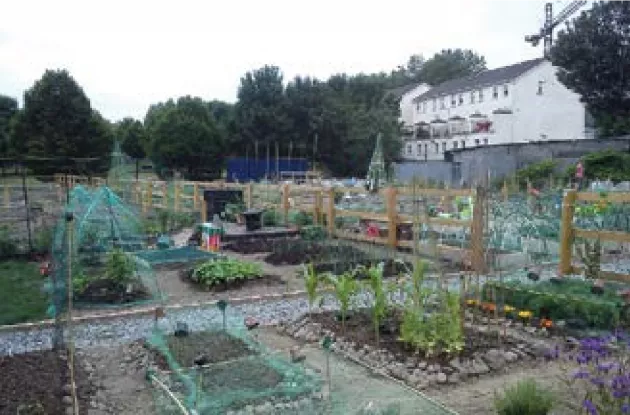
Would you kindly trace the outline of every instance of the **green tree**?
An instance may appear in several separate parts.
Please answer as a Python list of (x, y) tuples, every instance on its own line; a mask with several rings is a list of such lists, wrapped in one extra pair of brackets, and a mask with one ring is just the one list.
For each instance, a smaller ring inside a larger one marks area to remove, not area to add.
[(445, 49), (435, 55), (422, 64), (417, 80), (428, 83), (430, 85), (437, 85), (450, 80), (476, 74), (486, 69), (486, 62), (484, 57), (469, 49), (458, 49)]
[(629, 73), (630, 64), (630, 3), (617, 1), (596, 2), (591, 9), (586, 11), (567, 25), (566, 29), (560, 31), (552, 49), (552, 62), (559, 67), (558, 79), (569, 88), (581, 95), (582, 100), (595, 116), (603, 135), (616, 135), (630, 132), (630, 78)]
[(30, 156), (52, 158), (54, 161), (31, 163), (30, 168), (39, 174), (51, 174), (57, 171), (66, 171), (86, 174), (84, 169), (102, 170), (107, 163), (79, 163), (74, 158), (98, 158), (106, 160), (111, 150), (111, 127), (100, 115), (92, 110), (89, 100), (82, 89), (66, 70), (47, 70), (44, 74), (24, 95), (24, 109), (18, 115), (14, 131), (14, 147), (17, 153)]
[(139, 164), (140, 160), (146, 157), (146, 137), (143, 124), (139, 121), (131, 118), (125, 118), (116, 125), (116, 138), (121, 144), (122, 149), (126, 154), (135, 159), (136, 163), (136, 179), (138, 179), (139, 173)]
[(273, 152), (271, 150), (277, 143), (286, 149), (287, 144), (286, 135), (289, 129), (289, 121), (287, 115), (282, 73), (278, 67), (268, 65), (254, 71), (246, 73), (241, 79), (238, 91), (238, 102), (236, 106), (236, 115), (239, 126), (239, 139), (235, 144), (244, 152), (242, 147), (254, 148), (254, 153), (258, 153), (258, 158), (262, 156), (259, 145), (264, 146), (266, 152), (272, 156)]
[[(16, 116), (19, 109), (17, 100), (11, 97), (0, 94), (0, 158), (10, 156), (11, 136), (11, 122)], [(0, 161), (3, 171), (5, 163)]]
[(159, 169), (171, 169), (181, 171), (189, 179), (217, 178), (223, 169), (224, 162), (225, 138), (221, 133), (207, 105), (202, 99), (187, 96), (179, 98), (176, 103), (170, 101), (164, 104), (159, 104), (150, 108), (146, 118), (150, 118), (148, 132), (150, 139), (150, 157)]

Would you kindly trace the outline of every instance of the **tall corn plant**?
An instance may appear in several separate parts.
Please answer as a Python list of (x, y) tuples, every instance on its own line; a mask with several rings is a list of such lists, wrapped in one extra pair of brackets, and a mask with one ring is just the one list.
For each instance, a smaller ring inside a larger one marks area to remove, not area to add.
[(312, 314), (312, 310), (313, 306), (318, 299), (318, 295), (317, 291), (320, 281), (320, 277), (316, 271), (313, 264), (309, 263), (308, 265), (304, 265), (304, 276), (305, 288), (307, 293), (307, 297), (309, 305), (309, 314)]
[(380, 343), (380, 325), (387, 312), (387, 291), (384, 286), (383, 277), (383, 270), (384, 264), (380, 263), (377, 267), (372, 266), (367, 270), (368, 276), (366, 287), (372, 295), (373, 301), (371, 312), (373, 324), (374, 324), (375, 336), (377, 347)]
[(342, 276), (336, 276), (332, 275), (328, 277), (329, 283), (333, 286), (336, 297), (340, 305), (340, 310), (342, 326), (342, 333), (345, 335), (347, 313), (350, 307), (350, 303), (357, 290), (358, 286), (357, 282), (350, 273), (344, 273)]

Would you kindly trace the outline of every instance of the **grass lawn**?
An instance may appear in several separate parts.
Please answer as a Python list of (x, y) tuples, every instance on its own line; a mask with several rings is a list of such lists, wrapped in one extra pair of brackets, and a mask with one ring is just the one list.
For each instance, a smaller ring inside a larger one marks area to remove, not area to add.
[(38, 264), (33, 262), (14, 261), (0, 262), (0, 325), (13, 324), (29, 321), (46, 319), (46, 312), (48, 305), (48, 299), (46, 294), (42, 291), (44, 279), (40, 274)]

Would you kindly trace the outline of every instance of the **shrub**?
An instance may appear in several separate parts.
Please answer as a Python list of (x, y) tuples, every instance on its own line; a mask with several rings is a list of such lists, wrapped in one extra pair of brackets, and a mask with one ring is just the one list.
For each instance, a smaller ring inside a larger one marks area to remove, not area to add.
[(495, 395), (495, 407), (499, 415), (545, 415), (549, 413), (553, 406), (553, 395), (548, 390), (541, 388), (532, 378), (520, 381), (515, 385), (506, 389), (502, 395)]
[(106, 264), (106, 278), (110, 279), (113, 281), (123, 284), (128, 282), (132, 279), (134, 271), (134, 264), (127, 254), (119, 248), (116, 248), (109, 253)]
[(262, 267), (258, 264), (236, 260), (229, 258), (217, 258), (202, 264), (193, 269), (191, 275), (192, 280), (207, 287), (255, 278), (261, 277), (263, 274)]
[(306, 226), (301, 228), (299, 233), (302, 239), (305, 240), (315, 241), (322, 240), (326, 238), (327, 234), (324, 228), (320, 226), (315, 225), (313, 226)]
[(18, 247), (17, 243), (13, 238), (9, 230), (5, 225), (0, 228), (0, 259), (9, 258), (14, 257), (18, 252)]
[(517, 282), (489, 282), (484, 285), (483, 294), (483, 301), (492, 300), (492, 290), (494, 286), (498, 298), (503, 298), (504, 303), (518, 309), (530, 310), (539, 317), (545, 317), (554, 320), (580, 319), (590, 327), (608, 329), (616, 327), (620, 320), (620, 314), (624, 303), (613, 288), (605, 287), (602, 296), (596, 296), (591, 293), (592, 284), (581, 280), (566, 280), (557, 285), (547, 281), (534, 284), (528, 284)]

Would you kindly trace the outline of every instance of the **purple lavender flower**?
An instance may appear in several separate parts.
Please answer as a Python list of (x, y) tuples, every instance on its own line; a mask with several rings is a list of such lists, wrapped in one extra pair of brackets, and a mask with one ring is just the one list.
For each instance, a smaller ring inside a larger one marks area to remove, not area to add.
[(589, 399), (585, 400), (584, 399), (583, 406), (587, 411), (589, 415), (598, 415), (598, 413), (597, 409), (593, 403)]
[(591, 377), (590, 376), (590, 372), (587, 370), (581, 369), (576, 371), (575, 371), (573, 375), (573, 379), (583, 379)]
[(630, 414), (630, 404), (626, 403), (622, 405), (621, 410), (622, 414)]
[(622, 399), (628, 396), (629, 396), (629, 394), (627, 390), (614, 390), (613, 393), (613, 397), (617, 399)]
[(616, 363), (612, 362), (606, 362), (598, 364), (597, 369), (598, 371), (606, 373), (613, 369), (617, 366)]
[(602, 386), (606, 385), (606, 381), (603, 378), (599, 377), (595, 377), (590, 380), (592, 384), (598, 386)]

